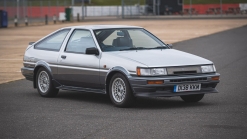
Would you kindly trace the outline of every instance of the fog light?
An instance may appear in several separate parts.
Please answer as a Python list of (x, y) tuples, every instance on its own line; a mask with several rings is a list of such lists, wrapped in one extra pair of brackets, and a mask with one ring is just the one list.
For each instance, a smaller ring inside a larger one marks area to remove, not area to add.
[(211, 77), (211, 80), (219, 80), (219, 76), (215, 76), (217, 77)]
[(151, 80), (146, 82), (148, 83), (146, 84), (163, 84), (165, 82), (162, 80)]

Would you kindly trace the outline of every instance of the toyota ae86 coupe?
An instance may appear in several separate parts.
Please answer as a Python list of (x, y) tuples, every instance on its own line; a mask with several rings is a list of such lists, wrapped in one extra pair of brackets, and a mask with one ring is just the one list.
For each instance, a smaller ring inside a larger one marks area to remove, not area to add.
[(53, 97), (57, 95), (60, 89), (108, 94), (113, 104), (118, 107), (128, 107), (134, 104), (136, 97), (168, 97), (179, 96), (186, 102), (197, 102), (201, 100), (205, 94), (219, 92), (215, 89), (219, 81), (220, 74), (216, 72), (213, 62), (198, 56), (177, 50), (172, 49), (172, 46), (163, 42), (155, 36), (143, 28), (134, 26), (106, 25), (94, 25), (90, 26), (80, 26), (66, 27), (58, 30), (48, 35), (36, 42), (30, 42), (24, 54), (23, 63), (24, 67), (20, 70), (27, 80), (33, 81), (33, 87), (37, 89), (38, 93), (43, 97)]

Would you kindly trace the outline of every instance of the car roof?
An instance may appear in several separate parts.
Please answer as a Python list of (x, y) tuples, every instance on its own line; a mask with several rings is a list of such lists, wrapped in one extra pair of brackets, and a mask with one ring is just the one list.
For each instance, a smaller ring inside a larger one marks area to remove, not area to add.
[(120, 25), (86, 25), (84, 26), (76, 26), (64, 27), (67, 28), (73, 28), (86, 29), (90, 29), (94, 30), (101, 29), (109, 29), (114, 28), (112, 29), (117, 28), (143, 28), (138, 26), (134, 26)]

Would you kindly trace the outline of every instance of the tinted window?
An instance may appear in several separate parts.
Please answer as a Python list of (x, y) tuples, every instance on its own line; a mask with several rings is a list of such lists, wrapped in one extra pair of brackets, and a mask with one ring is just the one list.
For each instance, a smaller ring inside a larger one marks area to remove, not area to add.
[(158, 42), (158, 41), (151, 37), (150, 37), (151, 35), (146, 32), (145, 32), (142, 30), (136, 30), (138, 29), (134, 30), (134, 29), (132, 30), (128, 30), (129, 35), (132, 40), (133, 44), (133, 46), (138, 47), (139, 47), (151, 48), (155, 46), (164, 45)]
[(50, 36), (49, 36), (37, 44), (35, 46), (36, 49), (41, 49), (50, 50), (59, 51), (62, 44), (66, 36), (70, 30), (71, 29), (65, 29), (60, 31), (59, 31), (55, 33)]
[(91, 32), (87, 30), (75, 30), (72, 34), (67, 44), (66, 50), (64, 51), (68, 52), (83, 53), (85, 53), (86, 49), (86, 48), (95, 47), (96, 47), (96, 46), (93, 39)]
[(121, 31), (119, 30), (114, 30), (103, 42), (103, 44), (108, 45), (112, 45), (113, 44), (113, 40), (117, 38), (118, 37), (117, 32)]
[(96, 30), (94, 31), (102, 51), (114, 51), (133, 50), (141, 49), (145, 50), (156, 49), (160, 49), (160, 47), (165, 48), (167, 48), (166, 45), (150, 33), (147, 31), (143, 29), (138, 29), (132, 28), (130, 29), (108, 29)]

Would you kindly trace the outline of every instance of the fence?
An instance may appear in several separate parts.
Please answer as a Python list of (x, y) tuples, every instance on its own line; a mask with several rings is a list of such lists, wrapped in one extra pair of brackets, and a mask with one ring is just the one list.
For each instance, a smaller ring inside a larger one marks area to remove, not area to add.
[[(80, 0), (0, 0), (0, 10), (7, 11), (8, 15), (8, 24), (13, 24), (16, 22), (19, 24), (24, 24), (28, 21), (28, 24), (41, 23), (45, 23), (46, 17), (47, 15), (47, 22), (52, 22), (54, 18), (58, 21), (60, 13), (65, 13), (65, 8), (69, 7), (73, 9), (72, 12), (74, 19), (76, 19), (78, 14), (80, 19), (84, 19), (84, 17), (92, 17), (105, 16), (110, 17), (108, 16), (119, 18), (126, 16), (130, 16), (130, 17), (139, 15), (143, 14), (145, 9), (145, 5), (140, 6), (140, 0), (124, 0), (124, 5), (106, 6), (96, 6), (86, 5)], [(82, 8), (84, 12), (82, 14)]]
[[(103, 16), (114, 16), (120, 18), (122, 17), (122, 10), (123, 12), (122, 6), (85, 6), (84, 9), (84, 16), (86, 17)], [(141, 6), (134, 6), (136, 5), (132, 6), (124, 7), (124, 15), (127, 16), (133, 16), (140, 15), (145, 12), (144, 9), (145, 9), (145, 5)], [(74, 18), (78, 16), (76, 15), (82, 16), (82, 7), (80, 6), (73, 6), (71, 7), (73, 10), (73, 16)]]
[[(79, 15), (79, 18), (87, 20), (88, 17), (92, 18), (94, 17), (96, 18), (100, 16), (120, 18), (149, 18), (153, 16), (156, 18), (161, 18), (170, 14), (174, 15), (185, 15), (210, 14), (218, 14), (231, 13), (229, 14), (247, 13), (246, 4), (222, 4), (221, 1), (223, 0), (219, 0), (219, 4), (193, 4), (193, 0), (189, 0), (191, 4), (184, 5), (181, 1), (183, 0), (169, 0), (173, 2), (178, 2), (182, 7), (180, 12), (172, 13), (168, 11), (172, 8), (166, 5), (164, 12), (164, 6), (162, 7), (163, 0), (145, 0), (145, 2), (142, 0), (121, 0), (121, 5), (107, 6), (98, 6), (87, 4), (82, 3), (83, 0), (5, 0), (0, 0), (0, 10), (4, 10), (8, 12), (8, 16), (9, 24), (14, 24), (16, 21), (20, 24), (25, 24), (27, 21), (29, 24), (38, 23), (45, 23), (45, 18), (47, 15), (47, 22), (52, 22), (55, 18), (57, 21), (60, 14), (65, 12), (65, 8), (69, 7), (73, 9), (72, 12), (74, 19), (78, 19), (77, 15)], [(241, 8), (245, 8), (245, 12), (241, 12)], [(92, 1), (90, 0), (84, 0), (85, 1)]]
[(13, 24), (15, 20), (16, 21), (20, 24), (23, 24), (28, 21), (30, 23), (36, 23), (45, 22), (45, 17), (47, 14), (47, 18), (48, 22), (53, 20), (53, 16), (58, 16), (59, 12), (64, 12), (65, 7), (69, 7), (71, 5), (70, 0), (0, 0), (0, 9), (6, 11), (7, 11), (8, 15), (9, 24)]

